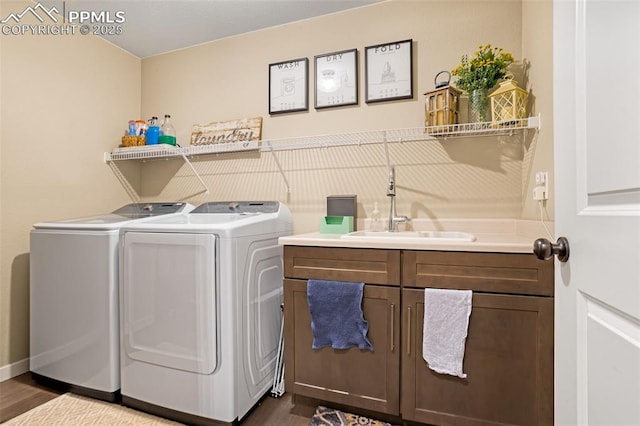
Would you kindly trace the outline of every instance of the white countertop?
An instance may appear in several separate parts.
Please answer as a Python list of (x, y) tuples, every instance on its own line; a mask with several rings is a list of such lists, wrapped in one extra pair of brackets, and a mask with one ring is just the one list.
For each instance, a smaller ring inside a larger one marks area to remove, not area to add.
[[(540, 221), (527, 221), (511, 219), (462, 219), (440, 220), (436, 223), (428, 219), (422, 220), (412, 220), (412, 230), (423, 231), (435, 230), (440, 231), (454, 231), (469, 232), (475, 236), (476, 240), (472, 242), (413, 238), (396, 241), (388, 238), (352, 239), (342, 238), (342, 234), (326, 234), (314, 232), (283, 237), (279, 237), (279, 244), (284, 245), (358, 248), (368, 248), (422, 250), (455, 251), (513, 253), (532, 253), (533, 242), (540, 237), (550, 238)], [(553, 232), (553, 223), (546, 222), (547, 227)]]

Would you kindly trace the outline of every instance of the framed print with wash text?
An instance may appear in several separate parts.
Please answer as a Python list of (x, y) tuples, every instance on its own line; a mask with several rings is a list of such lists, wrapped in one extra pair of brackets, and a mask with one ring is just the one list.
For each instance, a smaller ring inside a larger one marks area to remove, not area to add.
[(402, 99), (413, 98), (412, 63), (412, 39), (400, 41), (365, 47), (365, 66), (366, 90), (365, 99), (367, 103)]
[(308, 110), (308, 58), (301, 58), (293, 60), (270, 64), (269, 67), (269, 114), (283, 113)]
[(358, 68), (357, 53), (357, 49), (351, 49), (332, 53), (315, 56), (314, 60), (315, 64), (315, 108), (318, 109), (332, 107), (358, 104), (358, 77), (357, 72)]

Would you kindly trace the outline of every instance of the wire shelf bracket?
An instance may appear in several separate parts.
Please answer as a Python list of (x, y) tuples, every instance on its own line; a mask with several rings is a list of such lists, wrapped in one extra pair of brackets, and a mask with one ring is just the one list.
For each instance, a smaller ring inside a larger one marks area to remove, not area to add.
[(208, 187), (187, 156), (188, 152), (186, 148), (163, 144), (151, 145), (137, 147), (121, 148), (117, 148), (110, 153), (104, 153), (104, 163), (109, 164), (119, 160), (140, 160), (168, 158), (173, 158), (178, 157), (182, 158), (185, 164), (189, 167), (204, 189), (205, 193), (209, 194), (210, 192)]

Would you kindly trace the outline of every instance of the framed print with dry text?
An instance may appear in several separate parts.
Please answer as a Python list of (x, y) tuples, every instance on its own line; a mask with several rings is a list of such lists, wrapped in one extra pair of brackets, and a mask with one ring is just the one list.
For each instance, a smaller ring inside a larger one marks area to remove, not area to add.
[(366, 92), (365, 99), (367, 103), (412, 98), (413, 96), (412, 65), (412, 39), (400, 41), (365, 47), (365, 62)]
[(332, 53), (315, 56), (314, 60), (315, 64), (314, 68), (315, 80), (315, 108), (318, 109), (338, 106), (353, 105), (358, 104), (358, 71), (357, 49), (352, 49)]
[(293, 60), (270, 64), (269, 67), (269, 114), (273, 114), (308, 110), (308, 58), (301, 58)]

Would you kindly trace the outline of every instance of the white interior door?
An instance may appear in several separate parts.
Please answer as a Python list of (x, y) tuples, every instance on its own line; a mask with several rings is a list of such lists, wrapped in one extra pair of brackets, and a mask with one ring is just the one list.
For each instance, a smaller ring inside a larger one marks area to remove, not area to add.
[(571, 253), (568, 263), (556, 263), (555, 354), (555, 423), (565, 425), (640, 425), (640, 111), (640, 3), (636, 0), (554, 0), (554, 132), (556, 187), (556, 232), (569, 238)]

